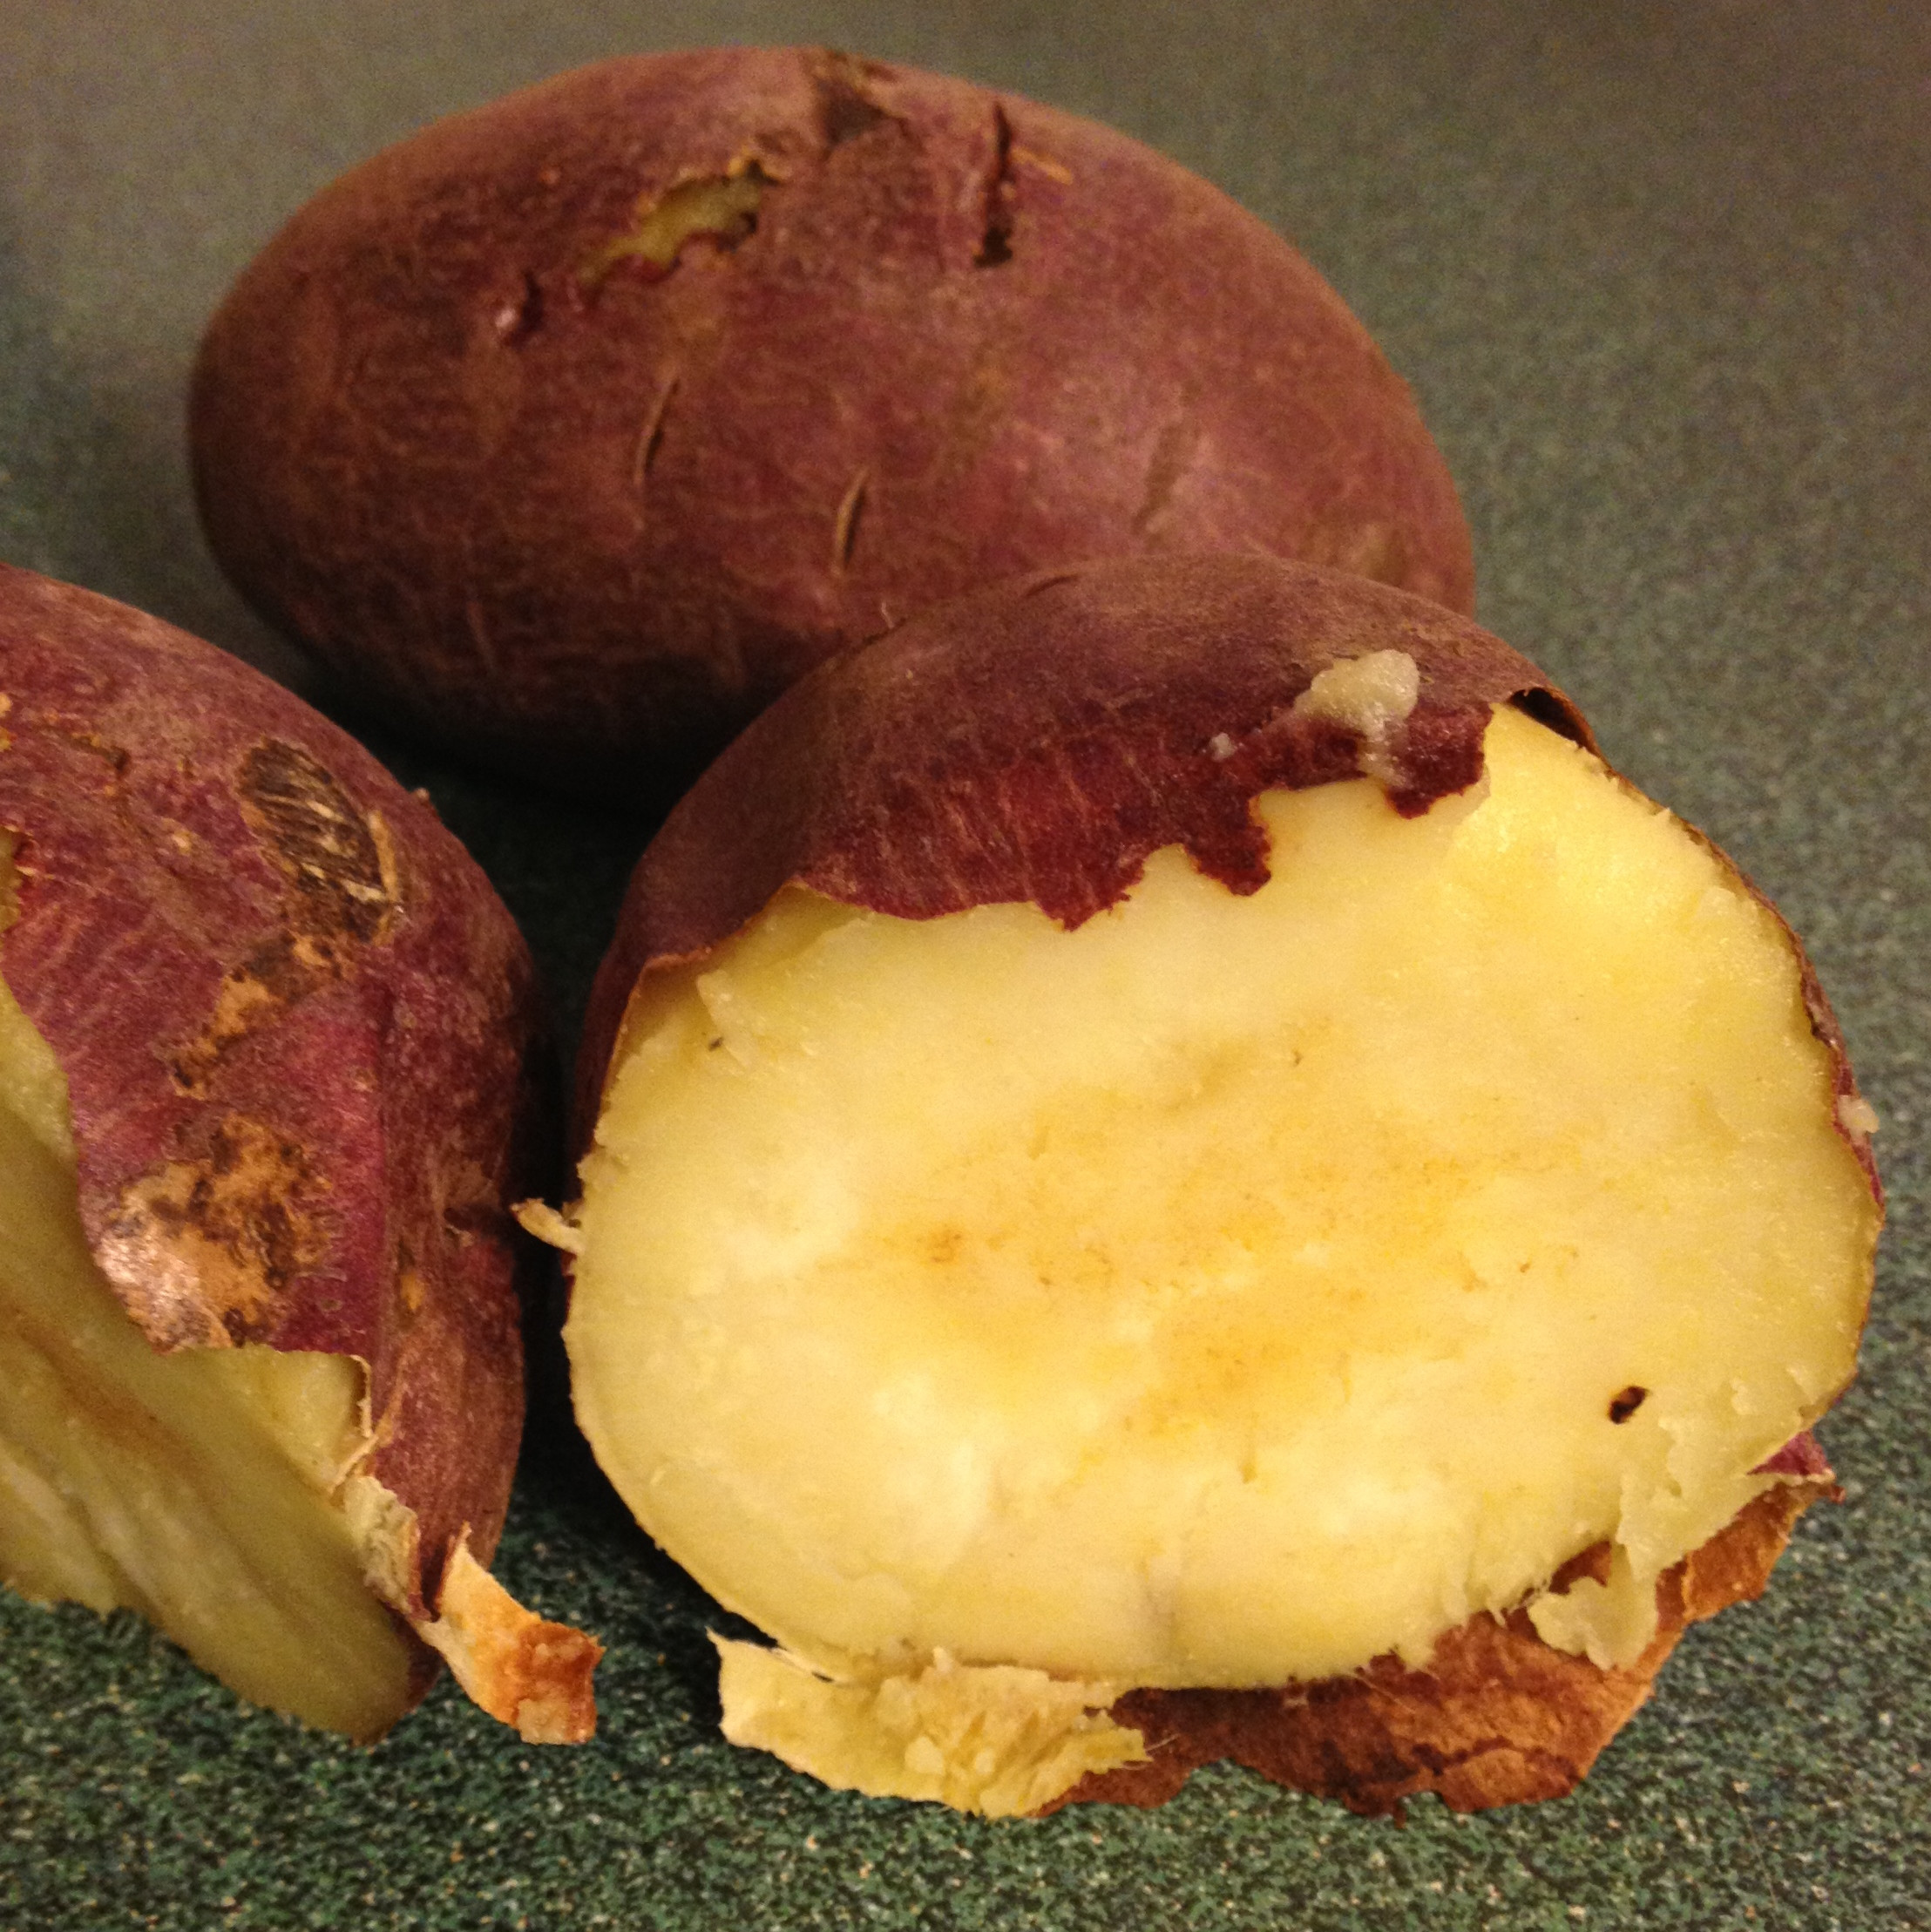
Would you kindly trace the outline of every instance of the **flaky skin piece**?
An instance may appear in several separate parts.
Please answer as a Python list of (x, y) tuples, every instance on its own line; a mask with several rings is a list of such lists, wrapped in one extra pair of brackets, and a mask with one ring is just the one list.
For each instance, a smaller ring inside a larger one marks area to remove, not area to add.
[[(1181, 846), (1196, 871), (1247, 895), (1268, 879), (1267, 837), (1252, 809), (1262, 792), (1311, 789), (1372, 773), (1399, 814), (1415, 818), (1482, 778), (1484, 736), (1495, 708), (1513, 705), (1593, 753), (1594, 739), (1573, 705), (1530, 662), (1469, 621), (1406, 593), (1298, 564), (1199, 557), (1119, 561), (1051, 573), (918, 615), (865, 649), (805, 679), (748, 729), (682, 802), (640, 861), (592, 1000), (579, 1074), (576, 1138), (586, 1148), (631, 1043), (654, 1020), (659, 981), (680, 980), (747, 930), (788, 886), (900, 919), (925, 919), (1007, 901), (1029, 901), (1069, 929), (1121, 903), (1161, 848)], [(1544, 1641), (1523, 1608), (1477, 1615), (1440, 1637), (1424, 1664), (1384, 1656), (1350, 1675), (1268, 1689), (1132, 1689), (1107, 1714), (1145, 1739), (1147, 1761), (1087, 1777), (1056, 1800), (1158, 1804), (1176, 1793), (1196, 1766), (1223, 1758), (1373, 1815), (1426, 1791), (1466, 1811), (1567, 1793), (1637, 1707), (1687, 1624), (1760, 1592), (1799, 1514), (1834, 1484), (1815, 1441), (1803, 1434), (1756, 1472), (1782, 1478), (1658, 1579), (1655, 1635), (1633, 1661), (1602, 1665)], [(1384, 732), (1307, 701), (1317, 681), (1366, 651), (1404, 654), (1419, 675), (1412, 706)], [(1825, 994), (1792, 939), (1804, 1009), (1825, 1054), (1835, 1129), (1880, 1205), (1863, 1108)], [(1607, 1544), (1578, 1554), (1549, 1581), (1552, 1594), (1609, 1574)], [(1049, 603), (1053, 651), (1036, 649), (1040, 605)]]
[(362, 1548), (370, 1589), (415, 1634), (414, 1704), (431, 1682), (441, 1650), (478, 1704), (537, 1739), (588, 1736), (595, 1641), (521, 1610), (484, 1572), (506, 1513), (524, 1406), (517, 1244), (505, 1204), (529, 1174), (540, 1105), (539, 1015), (528, 949), (483, 874), (434, 814), (346, 735), (238, 660), (125, 606), (17, 569), (0, 569), (0, 832), (11, 835), (17, 892), (0, 945), (5, 986), (58, 1061), (71, 1108), (81, 1227), (98, 1268), (152, 1351), (309, 1351), (362, 1364), (365, 1447), (350, 1480), (375, 1515)]
[(690, 777), (754, 714), (809, 667), (933, 602), (1023, 572), (1108, 555), (1193, 549), (1290, 555), (1355, 570), (1464, 610), (1473, 607), (1472, 553), (1456, 493), (1406, 390), (1339, 300), (1295, 249), (1213, 186), (1140, 144), (1093, 122), (956, 79), (809, 49), (724, 49), (605, 61), (436, 125), (349, 173), (296, 214), (241, 278), (208, 327), (194, 378), (191, 430), (199, 500), (216, 556), (257, 607), (426, 734), (520, 773), (626, 798)]

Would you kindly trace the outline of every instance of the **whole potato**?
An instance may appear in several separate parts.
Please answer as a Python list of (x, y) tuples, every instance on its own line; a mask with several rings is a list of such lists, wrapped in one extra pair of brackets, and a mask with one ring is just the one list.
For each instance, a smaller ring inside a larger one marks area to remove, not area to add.
[(1808, 1430), (1853, 1373), (1880, 1213), (1869, 1129), (1832, 1014), (1792, 934), (1723, 855), (1609, 770), (1578, 714), (1531, 664), (1463, 618), (1387, 587), (1273, 559), (1132, 559), (1041, 575), (931, 610), (795, 685), (703, 774), (643, 855), (594, 993), (581, 1065), (582, 1197), (548, 1233), (573, 1253), (568, 1342), (578, 1415), (607, 1474), (664, 1549), (782, 1647), (722, 1644), (725, 1732), (836, 1784), (1006, 1813), (1087, 1798), (1155, 1802), (1219, 1756), (1373, 1813), (1426, 1790), (1466, 1810), (1566, 1792), (1635, 1708), (1687, 1623), (1761, 1589), (1797, 1514), (1832, 1482)]
[(525, 1400), (514, 1232), (505, 1203), (529, 1182), (538, 1122), (538, 1015), (528, 950), (484, 876), (435, 816), (343, 733), (247, 666), (162, 622), (75, 587), (0, 566), (0, 1578), (29, 1596), (139, 1610), (243, 1696), (362, 1739), (379, 1735), (424, 1694), (440, 1652), (477, 1702), (536, 1741), (588, 1736), (595, 1641), (518, 1607), (486, 1574), (510, 1495)]
[(1294, 248), (1205, 181), (1105, 126), (962, 81), (821, 51), (729, 49), (606, 61), (437, 124), (346, 174), (296, 214), (236, 283), (205, 336), (190, 415), (199, 499), (214, 552), (250, 599), (370, 697), (454, 748), (546, 781), (627, 797), (679, 785), (802, 671), (930, 603), (1016, 573), (1127, 552), (1263, 552), (1339, 566), (1467, 610), (1474, 594), (1468, 539), (1452, 484), (1405, 387), (1333, 293)]

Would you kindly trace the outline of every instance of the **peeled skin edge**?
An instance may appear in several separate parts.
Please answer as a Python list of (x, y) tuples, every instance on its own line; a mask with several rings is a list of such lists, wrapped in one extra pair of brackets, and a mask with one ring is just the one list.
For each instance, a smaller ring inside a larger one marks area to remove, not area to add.
[[(1470, 1807), (1566, 1790), (1639, 1699), (1684, 1623), (1755, 1590), (1825, 1471), (1775, 1466), (1851, 1375), (1880, 1216), (1790, 935), (1720, 856), (1570, 744), (1507, 708), (1488, 729), (1485, 783), (1404, 816), (1373, 779), (1262, 796), (1272, 879), (1242, 898), (1159, 851), (1130, 895), (1067, 932), (1024, 904), (905, 921), (786, 888), (738, 935), (634, 997), (575, 1217), (572, 1350), (580, 1417), (602, 1463), (647, 1528), (722, 1601), (772, 1633), (827, 1709), (826, 1745), (780, 1750), (829, 1781), (873, 1789), (894, 1730), (841, 1745), (855, 1686), (1009, 1668), (1132, 1687), (1115, 1706), (1160, 1768), (1093, 1773), (1074, 1796), (1169, 1795), (1190, 1764), (1223, 1754), (1372, 1811), (1425, 1787)], [(1187, 1699), (1271, 1699), (1262, 1731), (1295, 1728), (1282, 1714), (1440, 1682), (1453, 1724), (1493, 1714), (1498, 1683), (1548, 1663), (1524, 1707), (1575, 1733), (1458, 1779), (1452, 1752), (1411, 1734), (1406, 1759), (1332, 1773), (1333, 1751), (1224, 1749), (1231, 1719), (1191, 1720)], [(1414, 698), (1371, 668), (1312, 697), (1356, 730), (1364, 771)], [(727, 1732), (773, 1732), (771, 1668), (742, 1664)], [(949, 1761), (938, 1793), (913, 1766), (901, 1792), (974, 1807), (972, 1779)], [(1313, 1322), (1291, 1341), (1251, 1285), (1283, 1283)]]
[[(586, 1733), (585, 1714), (559, 1695), (545, 1656), (590, 1641), (517, 1606), (461, 1545), (445, 1569), (433, 1617), (410, 1618), (403, 1578), (417, 1534), (415, 1514), (360, 1468), (371, 1445), (364, 1366), (351, 1358), (259, 1346), (157, 1354), (128, 1319), (91, 1257), (80, 1224), (64, 1082), (51, 1053), (0, 981), (0, 1382), (8, 1391), (0, 1437), (0, 1580), (29, 1599), (142, 1613), (241, 1697), (364, 1741), (383, 1734), (425, 1688), (428, 1662), (410, 1633), (442, 1655), (473, 1699), (533, 1742), (572, 1741)], [(0, 900), (12, 885), (4, 839), (0, 837)]]

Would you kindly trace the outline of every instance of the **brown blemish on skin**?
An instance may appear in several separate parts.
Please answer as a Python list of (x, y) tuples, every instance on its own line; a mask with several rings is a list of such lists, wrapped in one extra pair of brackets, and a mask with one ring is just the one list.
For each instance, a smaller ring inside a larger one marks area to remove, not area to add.
[(202, 1157), (168, 1163), (125, 1188), (96, 1250), (98, 1257), (145, 1333), (161, 1348), (235, 1346), (261, 1326), (290, 1282), (326, 1252), (326, 1237), (313, 1212), (300, 1204), (322, 1189), (299, 1146), (258, 1122), (231, 1114), (218, 1125)]
[(833, 530), (831, 569), (834, 575), (843, 574), (850, 566), (869, 486), (869, 471), (862, 469), (852, 478), (836, 513)]
[(735, 159), (724, 174), (692, 177), (677, 182), (661, 194), (644, 193), (637, 201), (632, 227), (592, 251), (579, 266), (578, 283), (587, 293), (593, 293), (618, 265), (634, 261), (651, 280), (661, 279), (674, 268), (687, 244), (705, 240), (723, 253), (734, 250), (755, 233), (763, 192), (776, 182), (756, 159), (747, 155)]
[(1637, 1385), (1629, 1385), (1612, 1399), (1609, 1406), (1608, 1415), (1611, 1423), (1619, 1425), (1626, 1421), (1640, 1407), (1649, 1393), (1648, 1389)]
[(273, 739), (254, 746), (243, 763), (237, 790), (244, 816), (269, 857), (295, 887), (289, 921), (291, 930), (319, 939), (377, 944), (386, 938), (398, 904), (397, 879), (392, 844), (379, 813), (359, 811), (332, 775), (305, 750)]
[(377, 812), (360, 813), (330, 774), (308, 754), (276, 740), (254, 746), (244, 761), (236, 790), (245, 819), (291, 888), (284, 898), (283, 928), (227, 973), (217, 992), (213, 1007), (199, 1034), (173, 1054), (168, 1068), (178, 1092), (206, 1099), (215, 1070), (229, 1049), (323, 985), (346, 978), (358, 948), (387, 939), (399, 901), (396, 858), (388, 829)]
[(296, 940), (282, 934), (261, 947), (223, 978), (213, 1011), (199, 1036), (173, 1058), (169, 1071), (178, 1091), (195, 1098), (206, 1097), (209, 1078), (226, 1051), (274, 1012), (304, 995), (322, 975), (296, 956)]

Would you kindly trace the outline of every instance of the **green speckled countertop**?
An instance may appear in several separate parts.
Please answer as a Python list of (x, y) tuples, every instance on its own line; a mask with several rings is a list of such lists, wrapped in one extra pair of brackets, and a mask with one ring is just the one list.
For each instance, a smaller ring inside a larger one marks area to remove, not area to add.
[[(586, 1470), (550, 1394), (541, 1398), (498, 1570), (525, 1599), (604, 1635), (600, 1736), (580, 1751), (526, 1749), (444, 1687), (384, 1745), (364, 1752), (239, 1706), (136, 1621), (0, 1602), (0, 1928), (824, 1927), (1718, 1929), (1931, 1927), (1931, 1249), (1924, 1141), (1931, 1088), (1931, 9), (1868, 0), (1713, 0), (1592, 7), (1548, 0), (1223, 0), (1077, 8), (1068, 0), (694, 0), (179, 2), (18, 0), (0, 9), (0, 556), (136, 602), (254, 659), (368, 731), (236, 603), (200, 546), (186, 482), (180, 414), (193, 342), (227, 281), (295, 205), (346, 165), (433, 117), (600, 54), (719, 41), (818, 40), (963, 73), (1113, 121), (1207, 174), (1302, 244), (1408, 376), (1458, 478), (1474, 528), (1484, 620), (1544, 663), (1589, 711), (1612, 758), (1735, 853), (1806, 936), (1877, 1110), (1892, 1210), (1861, 1379), (1822, 1432), (1849, 1497), (1806, 1518), (1766, 1600), (1691, 1633), (1648, 1705), (1570, 1800), (1467, 1820), (1423, 1801), (1396, 1830), (1220, 1771), (1152, 1815), (1088, 1808), (1040, 1824), (996, 1825), (829, 1793), (719, 1740), (704, 1600), (652, 1552)], [(477, 851), (525, 923), (571, 1026), (635, 844), (635, 830), (426, 763), (377, 741)]]

